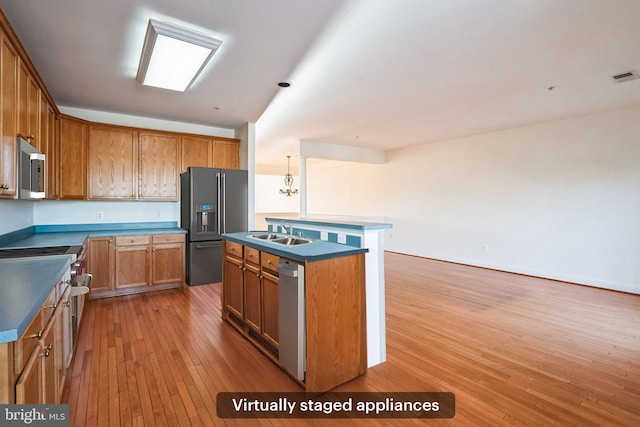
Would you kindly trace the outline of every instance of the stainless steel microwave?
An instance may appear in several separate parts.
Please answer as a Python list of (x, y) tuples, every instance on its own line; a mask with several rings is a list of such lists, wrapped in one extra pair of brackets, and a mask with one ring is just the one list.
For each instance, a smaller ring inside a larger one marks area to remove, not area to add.
[(45, 198), (45, 179), (46, 175), (45, 162), (46, 156), (40, 152), (24, 138), (18, 135), (18, 166), (19, 188), (19, 199), (41, 199)]

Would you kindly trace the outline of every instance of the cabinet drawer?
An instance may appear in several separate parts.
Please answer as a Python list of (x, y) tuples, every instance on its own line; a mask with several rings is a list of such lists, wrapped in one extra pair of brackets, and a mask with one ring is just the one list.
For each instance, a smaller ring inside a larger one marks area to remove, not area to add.
[(249, 247), (245, 247), (244, 252), (244, 259), (256, 265), (260, 265), (260, 251), (256, 249)]
[(225, 241), (225, 251), (229, 254), (242, 258), (242, 253), (243, 255), (242, 248), (244, 248), (240, 244), (228, 241)]
[(70, 285), (70, 273), (67, 271), (63, 276), (58, 282), (56, 285), (56, 299), (59, 300)]
[(123, 246), (142, 245), (146, 245), (150, 243), (150, 236), (146, 235), (141, 235), (137, 236), (119, 236), (115, 238), (116, 246)]
[(261, 266), (266, 269), (274, 272), (277, 273), (277, 266), (279, 262), (280, 258), (279, 256), (271, 254), (266, 252), (262, 252), (262, 259)]
[(46, 326), (54, 312), (56, 308), (58, 299), (57, 296), (57, 290), (55, 287), (41, 306), (40, 311), (41, 320), (40, 324), (43, 331)]
[(42, 324), (41, 311), (38, 311), (32, 321), (14, 346), (14, 366), (15, 374), (20, 374), (23, 370), (26, 363), (34, 349), (38, 344), (44, 330)]
[(183, 243), (185, 238), (183, 234), (164, 234), (160, 235), (152, 235), (152, 243), (154, 244), (169, 243)]

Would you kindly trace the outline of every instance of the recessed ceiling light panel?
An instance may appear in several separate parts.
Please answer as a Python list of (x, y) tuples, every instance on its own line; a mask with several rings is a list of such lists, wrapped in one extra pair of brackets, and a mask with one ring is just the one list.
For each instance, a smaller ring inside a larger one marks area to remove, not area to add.
[(212, 37), (174, 24), (162, 22), (150, 19), (138, 69), (137, 80), (144, 85), (158, 87), (178, 91), (184, 91), (192, 84), (211, 57), (223, 42)]

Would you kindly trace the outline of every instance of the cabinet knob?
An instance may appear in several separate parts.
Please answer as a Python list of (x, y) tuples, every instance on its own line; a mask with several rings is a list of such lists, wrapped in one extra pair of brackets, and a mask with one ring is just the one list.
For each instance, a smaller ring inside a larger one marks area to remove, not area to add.
[(43, 353), (40, 355), (43, 357), (49, 357), (52, 348), (52, 344), (49, 344), (45, 349)]
[(45, 305), (41, 306), (41, 308), (46, 309), (52, 308), (54, 309), (57, 307), (57, 303), (56, 303), (49, 305)]
[(70, 307), (70, 301), (66, 301), (64, 304), (65, 307)]
[(30, 338), (34, 338), (39, 339), (42, 337), (43, 332), (42, 330), (38, 332), (37, 333), (30, 336)]

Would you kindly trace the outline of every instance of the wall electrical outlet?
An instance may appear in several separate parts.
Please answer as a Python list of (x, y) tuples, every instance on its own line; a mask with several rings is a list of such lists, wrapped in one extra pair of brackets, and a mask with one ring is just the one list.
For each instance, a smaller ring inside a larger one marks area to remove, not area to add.
[(104, 212), (97, 212), (97, 218), (100, 220), (104, 219)]
[(346, 244), (347, 238), (345, 233), (338, 233), (337, 236), (337, 242), (342, 244)]
[(488, 252), (489, 248), (487, 244), (484, 244), (482, 247), (483, 252)]
[(324, 241), (328, 241), (328, 232), (326, 231), (321, 231), (320, 234), (320, 239)]

